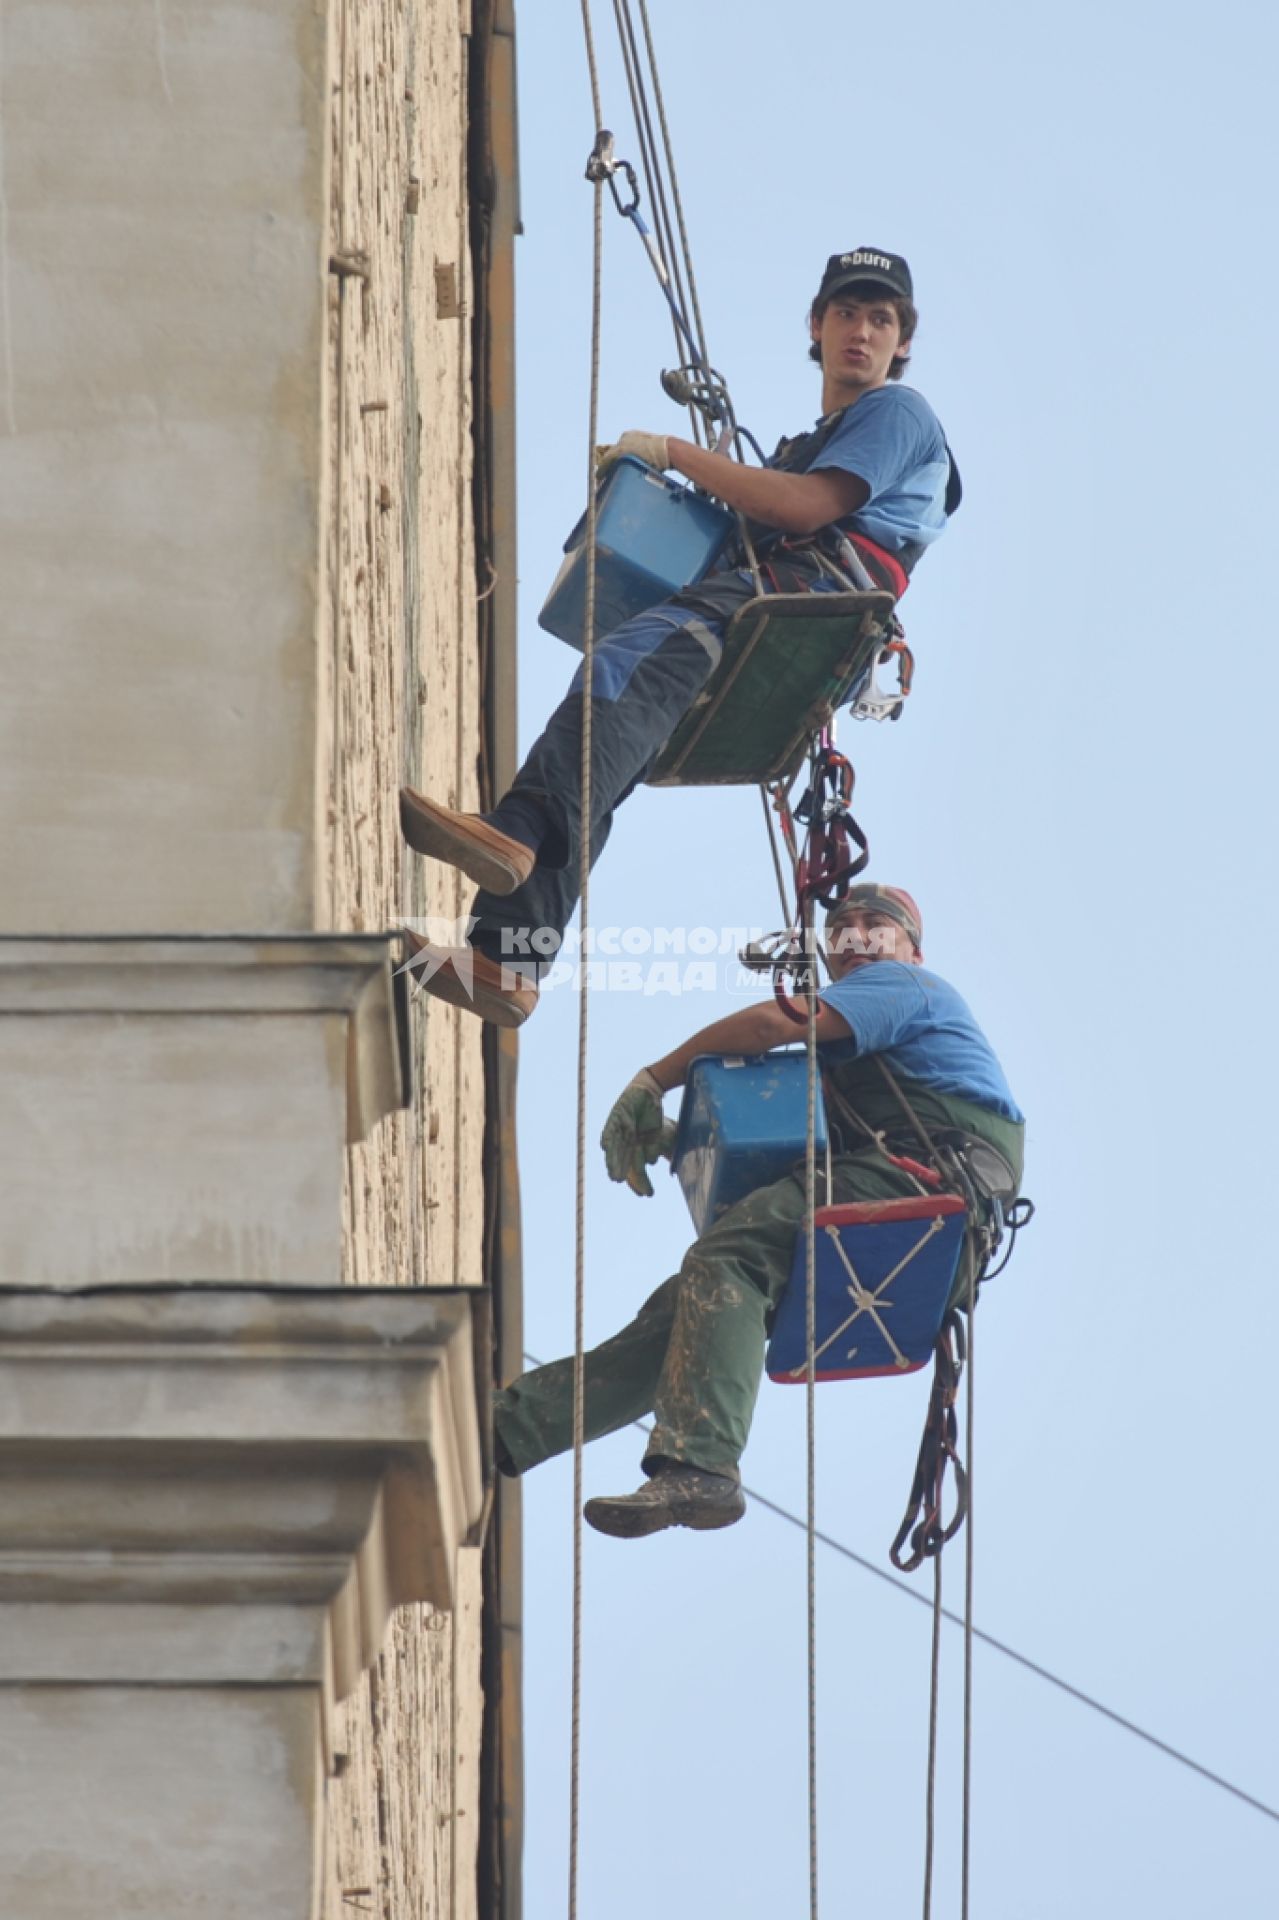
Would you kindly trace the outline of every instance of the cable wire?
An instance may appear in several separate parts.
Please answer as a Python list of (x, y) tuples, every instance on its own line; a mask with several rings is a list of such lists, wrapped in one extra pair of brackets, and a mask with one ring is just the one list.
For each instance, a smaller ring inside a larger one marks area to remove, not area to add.
[[(973, 1623), (971, 1637), (1020, 1666), (1217, 1787), (1279, 1824), (1279, 1810), (1243, 1789), (1018, 1650)], [(835, 1537), (818, 1529), (816, 1536), (820, 1544), (863, 1569), (915, 1603), (932, 1609), (932, 1600)], [(788, 1524), (803, 1530), (805, 1519), (743, 1483), (743, 1494)], [(941, 1616), (955, 1626), (964, 1627), (963, 1616), (943, 1606)]]
[[(1217, 1773), (1069, 1681), (973, 1623), (971, 1630), (972, 1637), (1052, 1686), (1209, 1783), (1279, 1824), (1279, 1810)], [(836, 1537), (818, 1528), (815, 1532), (818, 1543), (876, 1578), (913, 1603), (932, 1609), (933, 1600)], [(806, 1518), (743, 1483), (742, 1492), (746, 1497), (790, 1526), (806, 1531)], [(964, 1616), (943, 1606), (942, 1617), (954, 1626), (964, 1628)], [(527, 1350), (523, 1358), (533, 1367), (545, 1364)], [(644, 1421), (630, 1423), (646, 1435), (652, 1430)]]

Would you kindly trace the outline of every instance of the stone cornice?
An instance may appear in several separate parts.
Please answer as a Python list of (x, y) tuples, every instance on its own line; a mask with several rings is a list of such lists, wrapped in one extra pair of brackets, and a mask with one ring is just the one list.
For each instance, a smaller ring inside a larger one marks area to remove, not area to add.
[(340, 1014), (348, 1017), (348, 1141), (362, 1138), (383, 1115), (407, 1103), (410, 1089), (406, 1049), (401, 1041), (407, 1014), (402, 976), (397, 975), (398, 936), (392, 933), (285, 936), (0, 936), (0, 1015), (165, 1015)]
[(84, 1291), (0, 1289), (0, 1681), (140, 1681), (184, 1685), (236, 1667), (235, 1679), (263, 1684), (304, 1677), (340, 1698), (377, 1655), (393, 1608), (414, 1600), (450, 1607), (457, 1549), (477, 1534), (484, 1502), (471, 1310), (476, 1296), (463, 1289), (108, 1288)]

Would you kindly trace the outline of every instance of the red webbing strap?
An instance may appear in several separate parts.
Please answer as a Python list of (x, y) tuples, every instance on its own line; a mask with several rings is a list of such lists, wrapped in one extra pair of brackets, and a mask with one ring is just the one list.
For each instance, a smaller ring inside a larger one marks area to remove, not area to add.
[(894, 595), (895, 599), (900, 599), (905, 593), (909, 585), (909, 577), (897, 558), (858, 530), (848, 533), (849, 542), (865, 561), (869, 562), (872, 572), (877, 568), (883, 577), (883, 582)]
[[(808, 825), (804, 852), (796, 866), (798, 909), (815, 900), (829, 908), (846, 894), (849, 883), (869, 862), (868, 840), (850, 810), (856, 775), (850, 761), (829, 744), (818, 752), (810, 785), (795, 811), (795, 817)], [(855, 857), (851, 851), (850, 840), (860, 849)]]

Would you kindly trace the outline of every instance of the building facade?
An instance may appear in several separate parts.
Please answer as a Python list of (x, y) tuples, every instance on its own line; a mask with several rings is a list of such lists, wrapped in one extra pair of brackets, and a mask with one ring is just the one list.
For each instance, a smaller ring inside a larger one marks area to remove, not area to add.
[(493, 1490), (485, 1404), (493, 1372), (519, 1356), (518, 1198), (513, 1159), (514, 1040), (407, 990), (397, 928), (466, 912), (457, 877), (402, 854), (395, 798), (404, 779), (472, 805), (510, 770), (515, 722), (511, 242), (515, 230), (514, 47), (511, 8), (481, 0), (9, 0), (0, 11), (0, 483), (6, 677), (0, 781), (6, 885), (0, 891), (0, 1374), (0, 1910), (31, 1920), (103, 1915), (511, 1917), (518, 1913), (518, 1502)]

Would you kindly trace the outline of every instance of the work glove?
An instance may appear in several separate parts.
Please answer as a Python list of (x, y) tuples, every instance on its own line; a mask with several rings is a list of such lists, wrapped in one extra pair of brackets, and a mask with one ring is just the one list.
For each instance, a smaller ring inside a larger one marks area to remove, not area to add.
[(675, 1123), (664, 1118), (662, 1110), (662, 1090), (652, 1074), (646, 1068), (634, 1077), (615, 1102), (600, 1135), (609, 1177), (617, 1183), (625, 1182), (638, 1196), (653, 1197), (654, 1190), (646, 1170), (654, 1161), (671, 1155), (677, 1130)]
[(630, 455), (659, 470), (665, 470), (671, 465), (667, 436), (629, 429), (614, 443), (596, 449), (596, 466), (598, 474), (603, 475), (623, 456)]

